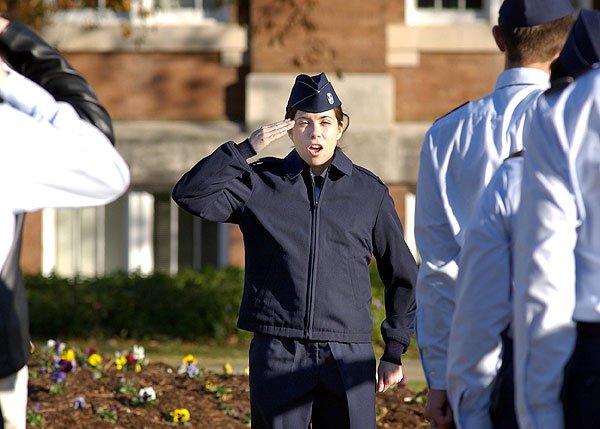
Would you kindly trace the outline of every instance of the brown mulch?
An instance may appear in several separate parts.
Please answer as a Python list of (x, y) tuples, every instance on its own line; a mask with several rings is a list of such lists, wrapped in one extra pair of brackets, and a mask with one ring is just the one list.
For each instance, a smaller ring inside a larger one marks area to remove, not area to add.
[[(138, 372), (117, 370), (114, 365), (106, 365), (101, 378), (94, 380), (92, 368), (80, 366), (66, 377), (66, 385), (63, 394), (50, 393), (52, 382), (48, 373), (43, 374), (40, 357), (34, 355), (29, 364), (31, 376), (29, 383), (29, 418), (36, 417), (33, 413), (37, 403), (37, 416), (45, 421), (35, 427), (56, 428), (130, 428), (137, 429), (182, 426), (182, 424), (167, 421), (167, 417), (172, 410), (186, 408), (190, 414), (190, 419), (185, 426), (197, 428), (224, 429), (249, 428), (249, 417), (250, 413), (248, 379), (247, 375), (228, 375), (204, 372), (192, 380), (185, 374), (178, 374), (176, 369), (162, 363), (151, 363)], [(428, 424), (422, 416), (424, 408), (423, 393), (416, 394), (403, 387), (398, 387), (377, 396), (377, 428), (427, 428)], [(140, 405), (132, 402), (140, 388), (153, 386), (158, 400), (152, 405)], [(78, 397), (85, 398), (85, 408), (76, 410), (72, 405)], [(107, 410), (113, 411), (111, 417), (116, 418), (116, 423), (107, 419)], [(212, 386), (212, 391), (206, 389), (208, 381)]]

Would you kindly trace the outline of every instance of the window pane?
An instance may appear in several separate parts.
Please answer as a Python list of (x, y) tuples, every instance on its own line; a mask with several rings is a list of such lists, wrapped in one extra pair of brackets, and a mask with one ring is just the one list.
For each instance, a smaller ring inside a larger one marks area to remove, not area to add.
[(123, 196), (114, 202), (105, 207), (105, 274), (110, 274), (125, 270), (125, 259), (124, 252), (126, 245), (127, 235), (123, 232), (126, 231), (125, 220), (127, 197)]
[(154, 267), (155, 271), (169, 273), (170, 263), (170, 195), (166, 194), (155, 194), (154, 199), (154, 235), (153, 239), (154, 257)]
[(195, 217), (179, 208), (178, 233), (178, 269), (181, 270), (187, 268), (196, 268), (194, 262), (194, 255), (195, 251), (194, 240), (195, 235), (194, 230), (194, 218)]
[(466, 0), (466, 8), (469, 9), (481, 9), (483, 8), (482, 1), (483, 0)]
[(442, 7), (445, 8), (451, 8), (455, 9), (458, 8), (458, 0), (442, 0)]
[(434, 6), (434, 0), (418, 0), (417, 4), (418, 8), (433, 8)]

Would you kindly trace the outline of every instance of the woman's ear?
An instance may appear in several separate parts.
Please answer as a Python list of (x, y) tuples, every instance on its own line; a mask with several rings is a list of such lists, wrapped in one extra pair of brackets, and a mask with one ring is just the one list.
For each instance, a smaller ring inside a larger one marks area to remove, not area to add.
[(339, 123), (338, 127), (337, 140), (341, 139), (341, 138), (343, 134), (344, 129), (344, 125), (343, 123)]
[(294, 129), (289, 129), (291, 130), (287, 130), (287, 134), (291, 141), (293, 142), (292, 131)]

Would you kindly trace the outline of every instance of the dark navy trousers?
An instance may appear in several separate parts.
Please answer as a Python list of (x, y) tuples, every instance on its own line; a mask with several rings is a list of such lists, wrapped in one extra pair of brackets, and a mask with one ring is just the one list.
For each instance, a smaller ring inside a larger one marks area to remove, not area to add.
[(495, 379), (491, 396), (490, 415), (494, 429), (518, 429), (515, 407), (514, 382), (513, 343), (508, 333), (509, 331), (507, 327), (502, 333), (503, 351), (502, 364)]
[(252, 429), (307, 429), (311, 420), (313, 429), (333, 429), (338, 428), (375, 429), (375, 378), (376, 364), (372, 344), (305, 341), (256, 334), (250, 346), (249, 358), (250, 368), (250, 393)]
[(577, 338), (574, 350), (565, 370), (565, 377), (563, 385), (562, 398), (565, 420), (565, 428), (574, 429), (600, 428), (600, 324), (577, 323)]

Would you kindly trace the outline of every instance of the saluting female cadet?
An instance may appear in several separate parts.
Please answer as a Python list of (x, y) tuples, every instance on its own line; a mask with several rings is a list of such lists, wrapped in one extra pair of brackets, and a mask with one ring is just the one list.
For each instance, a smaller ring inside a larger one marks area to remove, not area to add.
[[(524, 161), (520, 208), (516, 216), (514, 258), (514, 297), (515, 383), (519, 423), (522, 428), (556, 429), (569, 428), (600, 428), (600, 386), (598, 382), (600, 355), (600, 81), (600, 69), (595, 68), (558, 93), (540, 99), (538, 109), (533, 119)], [(576, 60), (586, 59), (584, 52), (575, 52)], [(598, 49), (598, 38), (593, 38), (594, 49)], [(592, 23), (598, 28), (598, 20)]]
[[(368, 266), (374, 254), (385, 289), (386, 319), (380, 327), (387, 346), (378, 369), (380, 392), (402, 379), (401, 355), (409, 345), (415, 313), (414, 284), (416, 277), (416, 264), (403, 238), (403, 230), (386, 186), (371, 172), (354, 164), (336, 145), (344, 130), (344, 115), (340, 101), (323, 72), (317, 76), (298, 75), (291, 91), (284, 120), (262, 127), (239, 145), (229, 141), (201, 161), (180, 179), (173, 191), (173, 200), (190, 213), (212, 221), (239, 223), (245, 245), (245, 284), (237, 327), (256, 333), (250, 347), (250, 386), (252, 427), (257, 428), (307, 428), (311, 419), (314, 428), (375, 428), (375, 360), (371, 341), (372, 319), (370, 310), (371, 294)], [(249, 165), (246, 160), (287, 133), (296, 147), (284, 158), (265, 158)]]
[[(512, 336), (512, 276), (511, 247), (514, 241), (514, 224), (520, 201), (523, 164), (523, 150), (514, 154), (499, 167), (484, 192), (466, 230), (455, 294), (456, 302), (449, 342), (447, 377), (448, 393), (457, 427), (465, 429), (485, 429), (492, 428), (505, 429), (518, 428), (514, 407)], [(559, 59), (552, 64), (551, 80), (552, 86), (542, 97), (555, 97), (568, 83), (589, 70), (591, 65), (600, 59), (600, 11), (582, 9), (560, 54)], [(544, 141), (527, 139), (527, 131), (536, 106), (530, 106), (531, 112), (517, 117), (520, 133), (525, 132), (525, 137), (514, 134), (510, 137), (524, 140), (525, 145), (539, 145), (542, 151), (546, 145)], [(556, 385), (560, 387), (560, 381), (556, 379)]]

